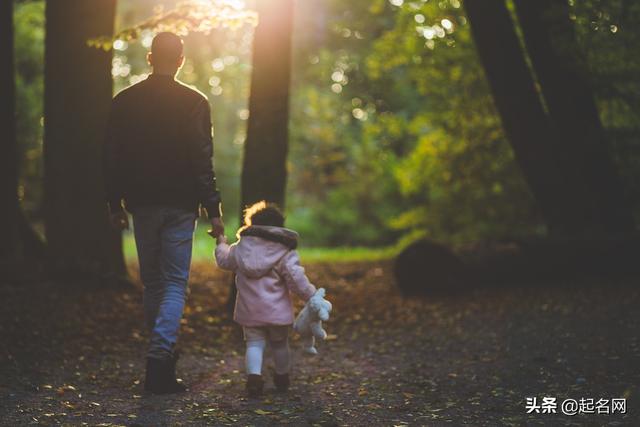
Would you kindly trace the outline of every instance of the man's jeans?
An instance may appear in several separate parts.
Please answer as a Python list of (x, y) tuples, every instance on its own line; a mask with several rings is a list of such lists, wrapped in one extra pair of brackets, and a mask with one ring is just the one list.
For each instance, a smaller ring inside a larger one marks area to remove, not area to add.
[(172, 357), (177, 338), (185, 303), (191, 258), (193, 236), (196, 219), (195, 213), (182, 209), (170, 207), (145, 207), (136, 209), (133, 213), (134, 231), (140, 266), (140, 273), (144, 288), (143, 300), (146, 324), (151, 336), (147, 357), (162, 359)]

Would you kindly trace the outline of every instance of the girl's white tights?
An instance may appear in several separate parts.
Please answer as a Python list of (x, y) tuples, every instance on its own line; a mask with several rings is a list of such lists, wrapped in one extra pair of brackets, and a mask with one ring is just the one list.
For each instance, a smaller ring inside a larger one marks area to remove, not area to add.
[(245, 357), (247, 374), (261, 375), (262, 363), (263, 359), (263, 355), (266, 344), (266, 340), (254, 340), (246, 342), (246, 353)]
[[(266, 346), (266, 340), (252, 340), (246, 342), (246, 353), (245, 358), (247, 374), (261, 375), (264, 350)], [(273, 355), (276, 373), (279, 374), (285, 374), (289, 372), (290, 364), (290, 360), (288, 340), (282, 340), (280, 341), (273, 341), (269, 342)]]

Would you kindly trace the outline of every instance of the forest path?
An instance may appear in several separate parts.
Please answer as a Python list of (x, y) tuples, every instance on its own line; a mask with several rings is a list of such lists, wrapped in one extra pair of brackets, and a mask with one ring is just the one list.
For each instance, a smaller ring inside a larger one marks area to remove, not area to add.
[[(205, 263), (193, 267), (190, 295), (181, 334), (182, 357), (177, 370), (191, 391), (175, 396), (144, 396), (140, 380), (144, 367), (145, 336), (142, 330), (141, 289), (104, 290), (75, 287), (64, 290), (51, 283), (0, 286), (0, 424), (13, 426), (34, 424), (159, 426), (190, 425), (470, 425), (636, 425), (640, 424), (640, 291), (635, 280), (594, 280), (575, 286), (557, 283), (544, 286), (516, 284), (511, 288), (479, 290), (458, 296), (402, 299), (392, 285), (390, 263), (359, 263), (355, 264), (312, 264), (306, 269), (313, 283), (325, 287), (334, 307), (332, 319), (325, 325), (331, 339), (320, 344), (318, 357), (302, 356), (298, 340), (291, 342), (294, 351), (293, 386), (287, 395), (276, 394), (271, 383), (271, 364), (266, 365), (267, 392), (262, 400), (250, 400), (244, 397), (243, 346), (240, 329), (225, 318), (224, 305), (230, 276)], [(559, 403), (568, 398), (627, 398), (627, 414), (554, 415), (525, 413), (525, 397), (557, 397)]]

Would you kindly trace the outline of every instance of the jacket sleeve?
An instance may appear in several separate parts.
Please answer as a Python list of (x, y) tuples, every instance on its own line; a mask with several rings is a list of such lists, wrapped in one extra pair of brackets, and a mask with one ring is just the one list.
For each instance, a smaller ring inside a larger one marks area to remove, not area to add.
[(300, 264), (300, 260), (297, 251), (293, 250), (284, 256), (280, 264), (280, 273), (284, 279), (289, 291), (295, 294), (306, 302), (315, 294), (316, 290), (315, 286), (312, 285), (306, 275), (304, 269)]
[(122, 203), (123, 196), (121, 162), (120, 155), (121, 131), (120, 106), (116, 98), (112, 102), (111, 110), (108, 119), (103, 150), (103, 166), (105, 193), (110, 212), (115, 213), (123, 210)]
[(220, 194), (216, 187), (216, 179), (213, 167), (213, 150), (212, 127), (209, 103), (204, 97), (195, 108), (191, 117), (193, 122), (189, 129), (191, 129), (192, 133), (189, 139), (189, 148), (191, 164), (195, 174), (196, 180), (197, 192), (200, 204), (205, 208), (209, 217), (221, 217), (221, 199)]
[(235, 245), (229, 245), (226, 243), (221, 243), (216, 246), (214, 254), (219, 268), (230, 271), (235, 271), (237, 267), (234, 254), (235, 250)]

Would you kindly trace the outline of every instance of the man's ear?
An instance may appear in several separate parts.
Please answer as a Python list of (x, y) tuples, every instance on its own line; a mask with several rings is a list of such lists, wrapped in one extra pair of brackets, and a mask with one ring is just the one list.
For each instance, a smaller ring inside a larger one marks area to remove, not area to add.
[(184, 65), (185, 59), (184, 55), (181, 55), (179, 59), (178, 60), (178, 69), (179, 69)]
[(153, 66), (153, 57), (152, 52), (148, 52), (146, 58), (149, 65)]

